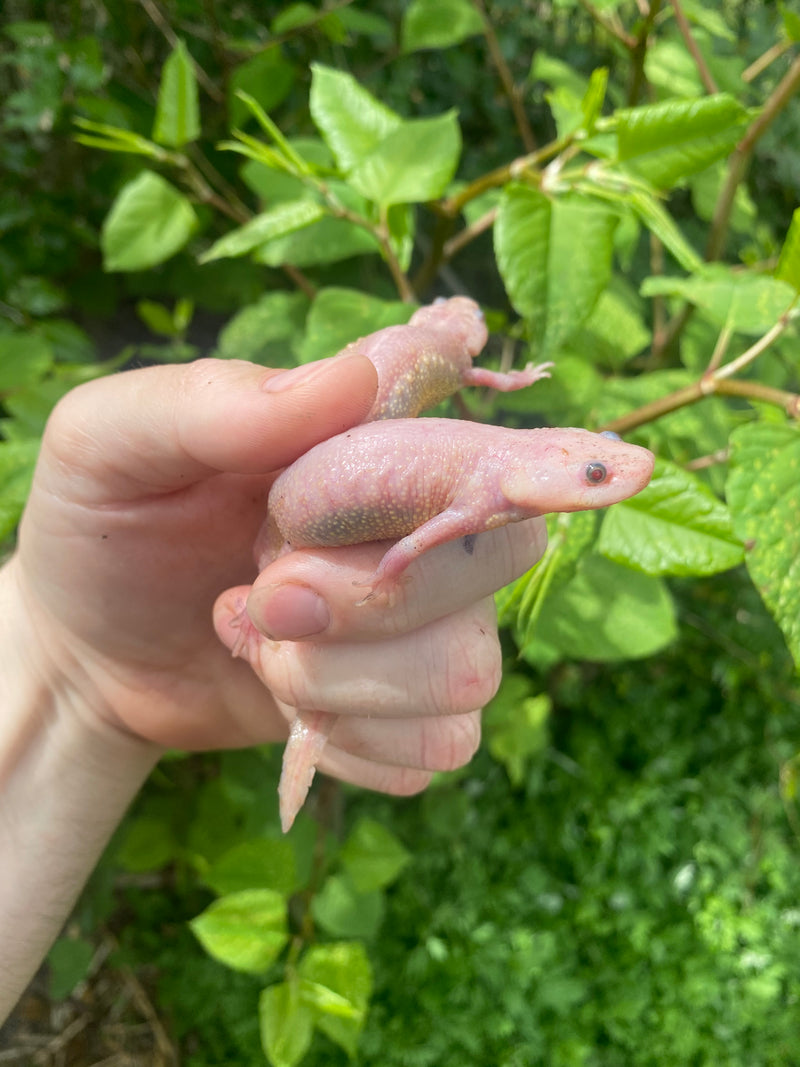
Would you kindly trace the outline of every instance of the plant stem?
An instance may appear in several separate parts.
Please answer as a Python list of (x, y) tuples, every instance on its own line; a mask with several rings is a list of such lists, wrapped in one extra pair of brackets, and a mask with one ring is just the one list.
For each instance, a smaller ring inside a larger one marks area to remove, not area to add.
[[(765, 402), (783, 408), (790, 417), (800, 417), (800, 395), (777, 389), (758, 382), (728, 380), (735, 374), (750, 364), (770, 346), (785, 330), (793, 319), (789, 308), (780, 318), (771, 329), (737, 358), (721, 367), (704, 373), (700, 379), (667, 395), (649, 403), (601, 427), (621, 433), (653, 421), (671, 412), (715, 394), (733, 396)], [(712, 367), (717, 354), (716, 350), (709, 367)]]
[(574, 134), (570, 134), (551, 142), (535, 151), (520, 157), (489, 172), (471, 182), (459, 192), (435, 205), (435, 210), (447, 216), (457, 216), (465, 205), (483, 193), (506, 184), (568, 148), (574, 140)]
[(771, 63), (782, 55), (792, 47), (792, 42), (788, 39), (778, 42), (772, 46), (749, 66), (742, 74), (742, 80), (747, 83), (751, 82), (763, 72)]
[[(177, 46), (179, 40), (169, 23), (153, 0), (139, 0), (140, 4), (154, 23), (161, 31), (167, 41), (173, 49)], [(222, 103), (225, 98), (215, 83), (192, 57), (192, 62), (198, 82), (202, 85), (206, 92), (215, 103)]]
[(389, 225), (385, 209), (381, 209), (381, 222), (379, 227), (372, 230), (379, 241), (386, 262), (401, 298), (404, 302), (416, 302), (416, 294), (407, 276), (403, 271), (391, 245)]
[(642, 89), (646, 82), (644, 67), (647, 52), (648, 42), (653, 25), (661, 7), (662, 0), (651, 0), (643, 23), (637, 35), (631, 48), (631, 57), (633, 68), (630, 86), (628, 93), (628, 106), (634, 106), (638, 104)]
[(605, 15), (596, 9), (590, 0), (579, 0), (582, 7), (587, 11), (594, 21), (613, 37), (620, 42), (628, 49), (633, 51), (638, 43), (638, 38), (626, 32), (624, 28), (615, 17)]
[(491, 59), (497, 71), (505, 93), (509, 101), (522, 142), (527, 152), (533, 152), (538, 145), (526, 114), (520, 89), (515, 83), (512, 75), (504, 56), (483, 0), (472, 0), (474, 6), (480, 15), (483, 22), (483, 31)]
[(672, 5), (679, 30), (687, 47), (695, 62), (701, 79), (708, 93), (717, 94), (719, 90), (703, 56), (691, 32), (690, 26), (679, 0), (671, 0)]
[(790, 321), (790, 310), (782, 315), (772, 328), (761, 338), (737, 358), (713, 372), (714, 379), (718, 381), (729, 378), (751, 363), (764, 351), (785, 331)]
[[(761, 112), (748, 128), (745, 135), (729, 158), (727, 177), (718, 197), (710, 228), (705, 254), (706, 262), (720, 259), (723, 250), (737, 189), (744, 178), (754, 146), (800, 86), (800, 57), (797, 57), (784, 77), (767, 100)], [(658, 351), (662, 351), (676, 342), (693, 312), (693, 308), (687, 304), (676, 314), (668, 325), (658, 347)]]
[(765, 103), (764, 108), (750, 126), (730, 157), (727, 178), (719, 196), (712, 221), (705, 258), (710, 261), (719, 258), (723, 249), (737, 188), (743, 179), (755, 144), (787, 104), (800, 85), (800, 56), (798, 56)]
[(497, 208), (492, 208), (472, 224), (464, 228), (442, 245), (443, 258), (448, 261), (474, 239), (493, 225), (497, 215)]
[(791, 417), (800, 418), (800, 395), (772, 388), (757, 382), (729, 381), (725, 379), (718, 380), (713, 377), (706, 379), (701, 379), (691, 384), (601, 426), (599, 430), (609, 430), (622, 434), (653, 421), (681, 408), (697, 402), (715, 394), (733, 396), (768, 403), (781, 408)]
[[(366, 218), (346, 207), (323, 180), (311, 174), (299, 173), (295, 176), (320, 194), (333, 215), (337, 218), (344, 219), (364, 229), (375, 237), (378, 242), (401, 299), (408, 302), (415, 302), (417, 298), (415, 289), (403, 271), (392, 247), (386, 211), (382, 209), (380, 223), (376, 225)], [(312, 287), (310, 282), (297, 272), (299, 276), (304, 278), (305, 285), (301, 286), (307, 293), (306, 285)]]

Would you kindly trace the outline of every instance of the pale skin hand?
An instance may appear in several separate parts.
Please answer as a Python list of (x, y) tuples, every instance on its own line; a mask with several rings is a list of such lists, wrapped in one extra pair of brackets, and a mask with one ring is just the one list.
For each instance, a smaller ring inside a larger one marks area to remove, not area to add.
[[(0, 1021), (6, 1016), (52, 941), (111, 832), (165, 746), (193, 749), (241, 746), (283, 740), (296, 708), (319, 707), (342, 715), (319, 769), (365, 786), (404, 795), (424, 788), (432, 772), (468, 761), (479, 741), (478, 709), (491, 697), (499, 681), (499, 652), (490, 592), (531, 566), (544, 548), (544, 523), (538, 519), (484, 535), (469, 556), (459, 542), (441, 547), (415, 564), (396, 604), (359, 606), (358, 582), (371, 574), (383, 550), (375, 545), (292, 553), (269, 565), (250, 592), (253, 547), (274, 473), (319, 441), (363, 420), (375, 396), (376, 372), (366, 357), (343, 357), (282, 378), (277, 392), (263, 387), (281, 374), (238, 361), (211, 361), (130, 372), (83, 386), (63, 400), (51, 418), (15, 555), (0, 572), (0, 974)], [(229, 655), (238, 635), (234, 621), (249, 593), (248, 613), (258, 628), (281, 642), (251, 634), (244, 661)]]

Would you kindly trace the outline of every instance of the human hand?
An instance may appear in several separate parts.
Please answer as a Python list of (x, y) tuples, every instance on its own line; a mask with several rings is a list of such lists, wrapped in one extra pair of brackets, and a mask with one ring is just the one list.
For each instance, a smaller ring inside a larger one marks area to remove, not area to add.
[[(374, 545), (290, 553), (266, 568), (251, 591), (252, 548), (274, 474), (313, 444), (361, 420), (374, 398), (374, 369), (364, 357), (352, 356), (302, 369), (299, 379), (237, 361), (211, 361), (130, 372), (83, 386), (63, 400), (49, 424), (13, 567), (20, 596), (37, 639), (38, 669), (78, 690), (91, 714), (156, 745), (192, 749), (249, 745), (282, 739), (296, 708), (321, 707), (342, 717), (320, 767), (362, 785), (403, 793), (423, 788), (433, 770), (463, 764), (472, 754), (479, 738), (477, 709), (492, 695), (499, 681), (499, 652), (490, 593), (535, 562), (544, 547), (543, 521), (516, 524), (481, 537), (471, 557), (458, 545), (446, 545), (419, 562), (392, 608), (363, 603), (356, 583), (372, 573), (382, 550)], [(249, 594), (248, 611), (260, 631), (286, 640), (250, 639), (247, 658), (254, 670), (229, 655), (239, 633), (232, 624)], [(261, 387), (280, 375), (285, 388), (274, 393)], [(309, 594), (320, 615), (304, 618)]]

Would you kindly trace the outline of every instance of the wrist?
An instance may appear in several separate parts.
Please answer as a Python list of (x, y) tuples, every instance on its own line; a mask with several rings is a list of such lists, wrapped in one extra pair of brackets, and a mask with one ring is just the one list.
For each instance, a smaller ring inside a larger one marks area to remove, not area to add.
[(160, 749), (112, 726), (93, 704), (91, 695), (51, 664), (56, 660), (39, 647), (29, 612), (23, 602), (13, 559), (0, 570), (0, 872), (0, 1022), (13, 1006), (61, 927), (96, 860), (133, 797), (159, 757)]

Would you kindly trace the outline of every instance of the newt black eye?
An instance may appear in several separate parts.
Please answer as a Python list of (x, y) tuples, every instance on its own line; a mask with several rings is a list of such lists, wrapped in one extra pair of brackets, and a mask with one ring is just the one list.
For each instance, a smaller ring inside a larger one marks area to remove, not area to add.
[(604, 464), (598, 461), (588, 463), (585, 469), (585, 476), (588, 482), (595, 484), (599, 484), (605, 481), (607, 477), (607, 470)]

